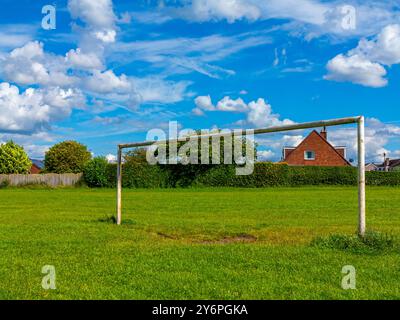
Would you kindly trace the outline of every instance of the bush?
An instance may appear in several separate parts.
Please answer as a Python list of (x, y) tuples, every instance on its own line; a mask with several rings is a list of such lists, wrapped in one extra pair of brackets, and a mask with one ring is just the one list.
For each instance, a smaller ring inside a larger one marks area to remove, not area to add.
[(7, 143), (0, 145), (0, 174), (25, 174), (29, 173), (32, 163), (23, 148), (12, 141), (7, 142)]
[(10, 181), (6, 179), (7, 180), (2, 180), (0, 183), (0, 189), (4, 189), (9, 187), (10, 185)]
[(87, 147), (77, 142), (73, 141), (65, 141), (51, 147), (49, 151), (45, 154), (45, 172), (54, 173), (79, 173), (83, 172), (85, 166), (91, 159), (91, 153), (87, 149)]
[(87, 163), (84, 168), (84, 179), (89, 187), (108, 187), (108, 161), (103, 157), (96, 157)]

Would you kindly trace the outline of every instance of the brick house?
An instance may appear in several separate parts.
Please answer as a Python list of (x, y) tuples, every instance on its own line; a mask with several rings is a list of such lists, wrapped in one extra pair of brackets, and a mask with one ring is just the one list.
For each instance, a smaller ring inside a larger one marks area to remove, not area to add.
[(351, 166), (351, 163), (346, 158), (346, 147), (336, 147), (330, 144), (327, 139), (327, 132), (325, 128), (319, 133), (315, 130), (310, 133), (297, 147), (284, 147), (283, 152), (282, 161), (292, 166)]
[(31, 158), (32, 165), (30, 169), (30, 174), (40, 174), (44, 167), (44, 165), (43, 161), (32, 159)]

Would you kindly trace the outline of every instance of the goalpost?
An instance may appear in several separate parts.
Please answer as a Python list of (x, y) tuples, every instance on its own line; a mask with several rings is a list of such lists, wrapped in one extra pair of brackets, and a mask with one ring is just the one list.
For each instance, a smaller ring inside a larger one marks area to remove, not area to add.
[[(365, 176), (365, 121), (364, 116), (359, 116), (357, 117), (353, 117), (330, 120), (325, 120), (305, 123), (273, 127), (253, 130), (255, 136), (256, 135), (270, 133), (290, 131), (313, 128), (337, 126), (348, 124), (357, 124), (357, 129), (358, 166), (358, 232), (360, 236), (364, 236), (366, 231), (366, 204), (365, 187), (366, 183)], [(117, 168), (117, 205), (116, 209), (117, 219), (117, 225), (120, 225), (122, 221), (122, 150), (129, 148), (143, 147), (162, 144), (166, 144), (170, 142), (187, 142), (194, 138), (198, 139), (205, 138), (235, 136), (238, 131), (229, 133), (212, 133), (204, 135), (193, 135), (175, 139), (176, 140), (154, 141), (150, 141), (118, 145)], [(246, 136), (249, 134), (244, 130), (239, 130), (239, 135), (241, 131), (241, 136)]]

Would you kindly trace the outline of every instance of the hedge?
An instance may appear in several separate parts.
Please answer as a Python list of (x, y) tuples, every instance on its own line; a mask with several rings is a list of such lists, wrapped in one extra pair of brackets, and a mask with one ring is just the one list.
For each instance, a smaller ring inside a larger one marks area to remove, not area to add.
[[(147, 164), (127, 164), (123, 166), (123, 188), (163, 188), (186, 187), (235, 187), (254, 188), (284, 186), (333, 185), (353, 186), (357, 185), (357, 168), (353, 167), (292, 167), (285, 164), (263, 163), (256, 163), (253, 174), (246, 176), (236, 176), (235, 165), (230, 165), (202, 166), (202, 168), (178, 165), (179, 166), (171, 166), (161, 165), (151, 166)], [(400, 172), (366, 172), (366, 180), (368, 185), (377, 186), (400, 186)], [(107, 170), (107, 178), (108, 182), (107, 187), (116, 187), (116, 164), (109, 164)]]
[[(165, 188), (171, 186), (167, 183), (169, 183), (168, 173), (159, 166), (152, 166), (145, 164), (129, 164), (123, 165), (122, 176), (122, 186), (125, 188)], [(107, 187), (116, 188), (116, 182), (117, 164), (109, 164), (107, 172), (108, 182)]]

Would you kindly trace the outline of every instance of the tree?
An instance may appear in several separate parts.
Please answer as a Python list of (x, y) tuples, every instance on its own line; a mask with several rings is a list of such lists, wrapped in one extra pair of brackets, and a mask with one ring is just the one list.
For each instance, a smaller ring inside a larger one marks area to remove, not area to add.
[[(178, 142), (172, 157), (171, 146), (168, 142), (160, 146), (165, 149), (165, 161), (159, 164), (166, 169), (174, 182), (175, 180), (179, 186), (189, 186), (197, 176), (201, 176), (215, 166), (225, 166), (225, 163), (232, 164), (236, 166), (242, 166), (243, 163), (250, 162), (251, 157), (247, 153), (250, 149), (254, 156), (254, 162), (257, 158), (257, 144), (243, 136), (237, 137), (232, 137), (229, 135), (226, 137), (221, 137), (214, 140), (211, 138), (204, 138), (207, 152), (202, 158), (202, 148), (200, 139), (197, 139), (197, 144), (195, 143), (191, 146), (190, 142)], [(240, 142), (241, 151), (240, 160), (235, 154), (234, 149), (237, 148), (234, 141)], [(221, 130), (215, 129), (212, 133), (223, 133)], [(155, 149), (154, 155), (159, 156), (159, 149)], [(171, 164), (167, 161), (171, 158), (176, 164)], [(203, 157), (208, 164), (203, 163)], [(199, 130), (194, 133), (200, 135)], [(190, 162), (191, 158), (194, 162)]]
[(146, 154), (147, 150), (144, 148), (137, 148), (127, 152), (124, 157), (125, 163), (132, 164), (139, 164), (137, 165), (143, 164), (147, 164)]
[(0, 174), (25, 174), (29, 173), (32, 163), (23, 148), (12, 141), (7, 142), (7, 143), (0, 145)]
[(55, 145), (49, 149), (45, 156), (45, 171), (53, 173), (79, 173), (83, 172), (85, 166), (91, 159), (91, 154), (88, 150), (86, 146), (75, 141), (65, 141)]

